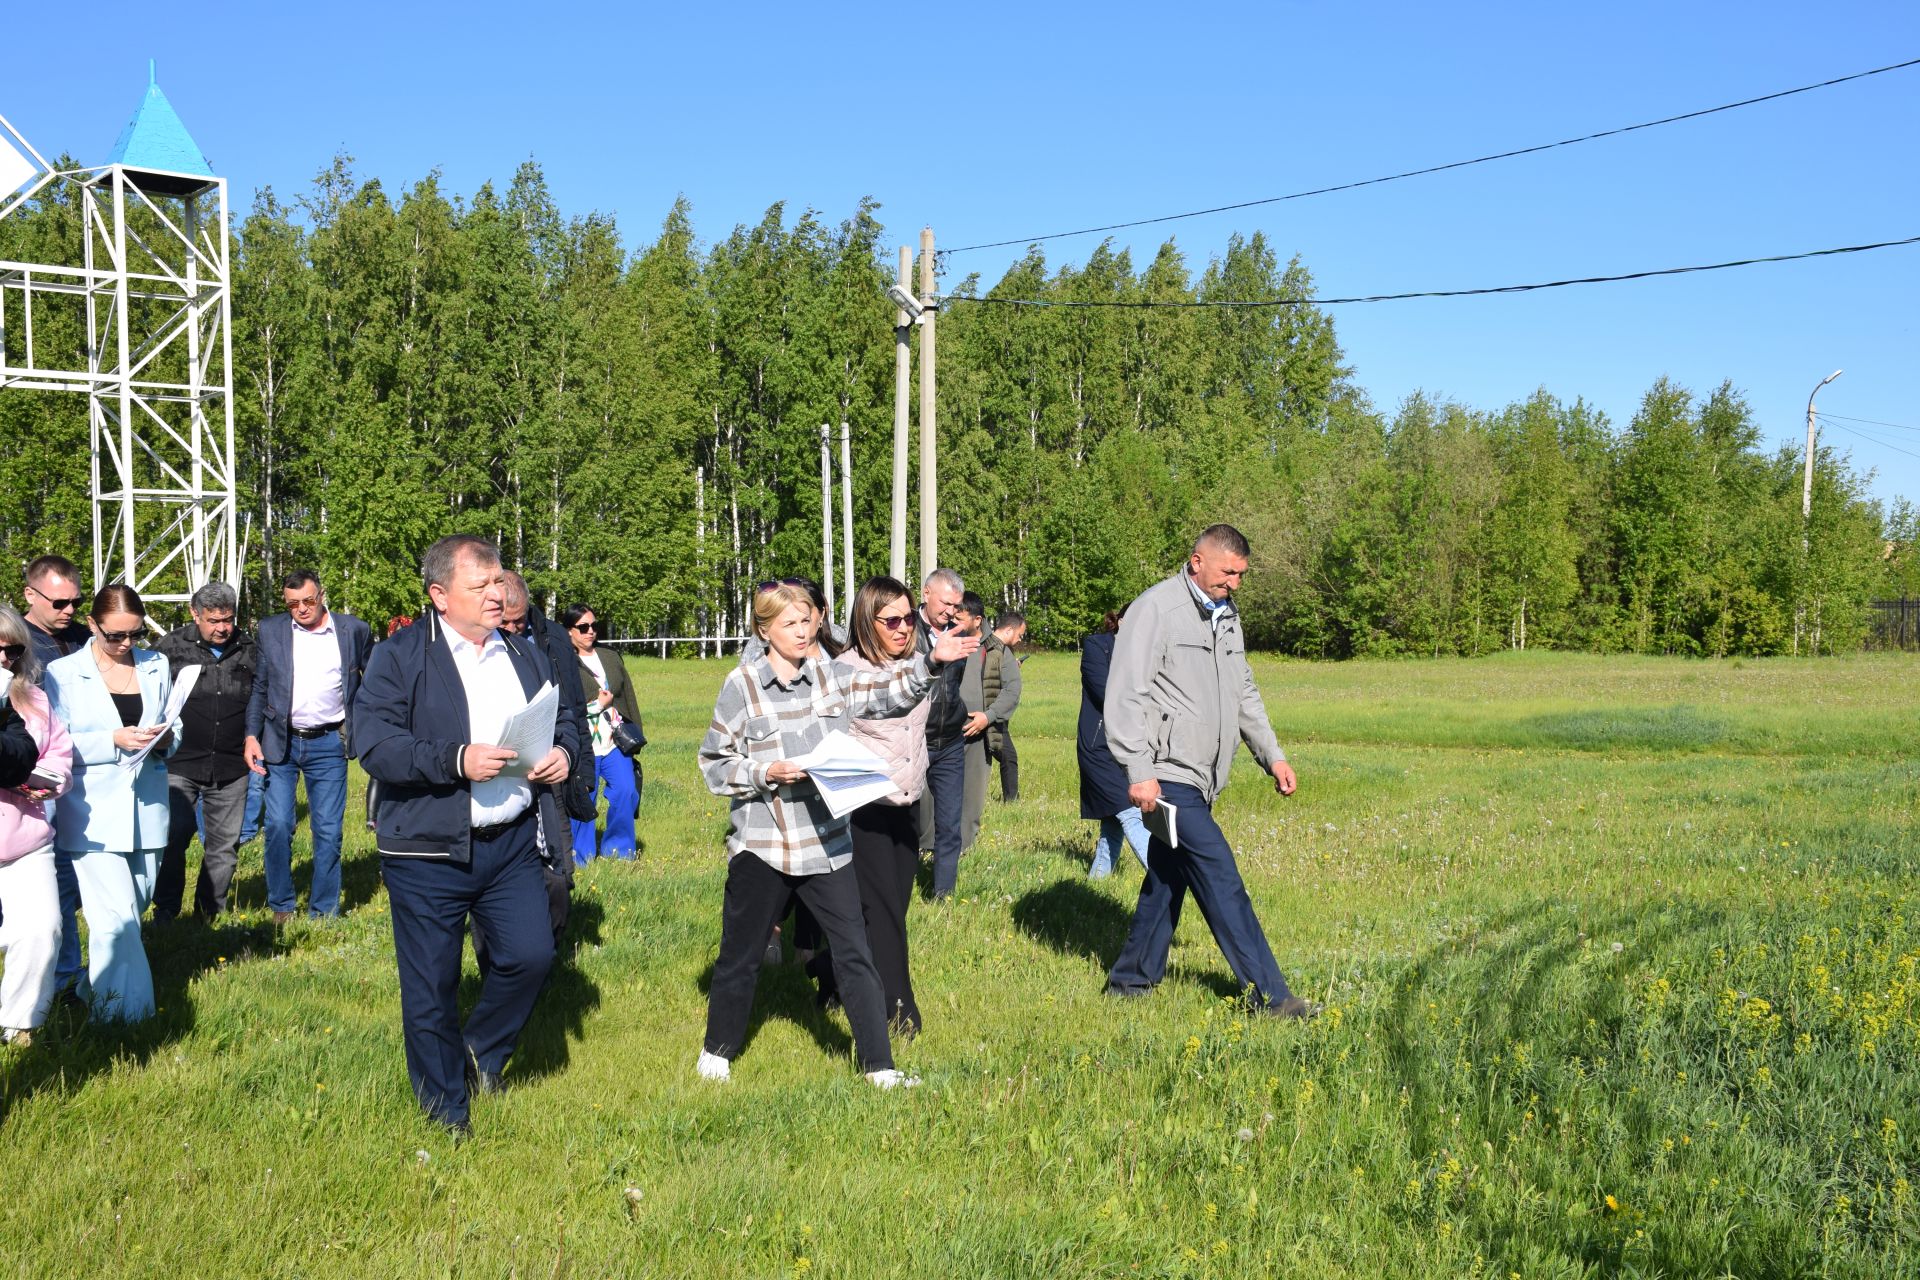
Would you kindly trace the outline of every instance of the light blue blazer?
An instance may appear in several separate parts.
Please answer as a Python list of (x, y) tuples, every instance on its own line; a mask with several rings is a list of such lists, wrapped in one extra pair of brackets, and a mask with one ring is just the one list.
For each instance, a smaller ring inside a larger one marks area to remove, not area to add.
[[(68, 854), (107, 850), (122, 853), (166, 847), (169, 819), (167, 771), (161, 750), (150, 753), (135, 775), (118, 764), (126, 755), (111, 740), (123, 723), (94, 660), (95, 641), (91, 640), (82, 648), (47, 665), (43, 685), (55, 714), (61, 718), (73, 742), (74, 784), (55, 804), (55, 846)], [(134, 659), (143, 702), (142, 724), (151, 724), (159, 719), (171, 691), (169, 661), (161, 653), (135, 648)], [(178, 733), (164, 751), (169, 756), (178, 744)]]

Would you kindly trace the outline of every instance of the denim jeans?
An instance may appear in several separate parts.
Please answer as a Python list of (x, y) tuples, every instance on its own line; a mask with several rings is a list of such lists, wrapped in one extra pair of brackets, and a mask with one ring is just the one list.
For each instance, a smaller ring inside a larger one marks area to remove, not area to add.
[(1148, 849), (1150, 838), (1138, 807), (1128, 807), (1115, 816), (1101, 819), (1098, 838), (1089, 874), (1092, 879), (1104, 878), (1112, 873), (1115, 857), (1123, 840), (1132, 849), (1144, 870), (1148, 865)]
[(312, 738), (290, 737), (287, 760), (268, 766), (265, 807), (266, 839), (264, 857), (269, 909), (278, 912), (292, 912), (298, 907), (292, 872), (292, 835), (296, 820), (295, 786), (303, 776), (306, 784), (312, 849), (312, 883), (308, 906), (313, 917), (339, 915), (341, 839), (347, 784), (347, 762), (340, 734), (330, 733)]
[(242, 821), (238, 843), (244, 845), (249, 842), (259, 833), (262, 823), (266, 778), (249, 770), (248, 781)]

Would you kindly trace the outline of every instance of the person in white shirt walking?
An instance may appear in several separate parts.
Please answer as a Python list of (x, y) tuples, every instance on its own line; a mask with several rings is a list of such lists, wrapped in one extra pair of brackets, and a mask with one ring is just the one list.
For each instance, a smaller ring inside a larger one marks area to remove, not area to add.
[(302, 568), (287, 575), (282, 585), (287, 612), (267, 618), (260, 625), (254, 684), (248, 707), (244, 756), (251, 771), (266, 777), (264, 860), (269, 904), (277, 925), (290, 920), (298, 907), (292, 873), (292, 837), (296, 819), (295, 788), (303, 778), (307, 789), (313, 865), (309, 910), (313, 917), (336, 916), (340, 910), (340, 852), (351, 744), (351, 710), (372, 646), (371, 630), (362, 620), (328, 608), (316, 573)]

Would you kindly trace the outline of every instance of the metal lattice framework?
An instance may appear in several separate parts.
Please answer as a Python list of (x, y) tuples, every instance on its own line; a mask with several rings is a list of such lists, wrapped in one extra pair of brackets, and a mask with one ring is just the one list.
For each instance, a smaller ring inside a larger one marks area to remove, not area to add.
[[(0, 218), (5, 218), (53, 183), (69, 183), (85, 225), (81, 264), (0, 261), (0, 386), (86, 393), (90, 422), (94, 585), (126, 581), (148, 600), (183, 601), (212, 578), (237, 585), (239, 562), (231, 352), (231, 280), (228, 189), (225, 179), (118, 164), (55, 172), (2, 117), (0, 124), (40, 165), (39, 177), (0, 197)], [(35, 333), (60, 308), (77, 309), (86, 341), (83, 353), (50, 349)]]

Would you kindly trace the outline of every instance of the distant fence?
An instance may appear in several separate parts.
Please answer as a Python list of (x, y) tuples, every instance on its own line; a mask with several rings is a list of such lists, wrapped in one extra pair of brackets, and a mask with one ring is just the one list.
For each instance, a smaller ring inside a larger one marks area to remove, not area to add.
[(640, 637), (620, 639), (601, 639), (597, 643), (613, 645), (657, 646), (659, 658), (668, 657), (670, 646), (687, 645), (698, 646), (702, 657), (710, 652), (716, 656), (724, 655), (727, 646), (739, 646), (744, 644), (746, 636), (700, 637)]
[(1869, 605), (1872, 612), (1867, 648), (1878, 650), (1920, 650), (1920, 599), (1876, 600)]

